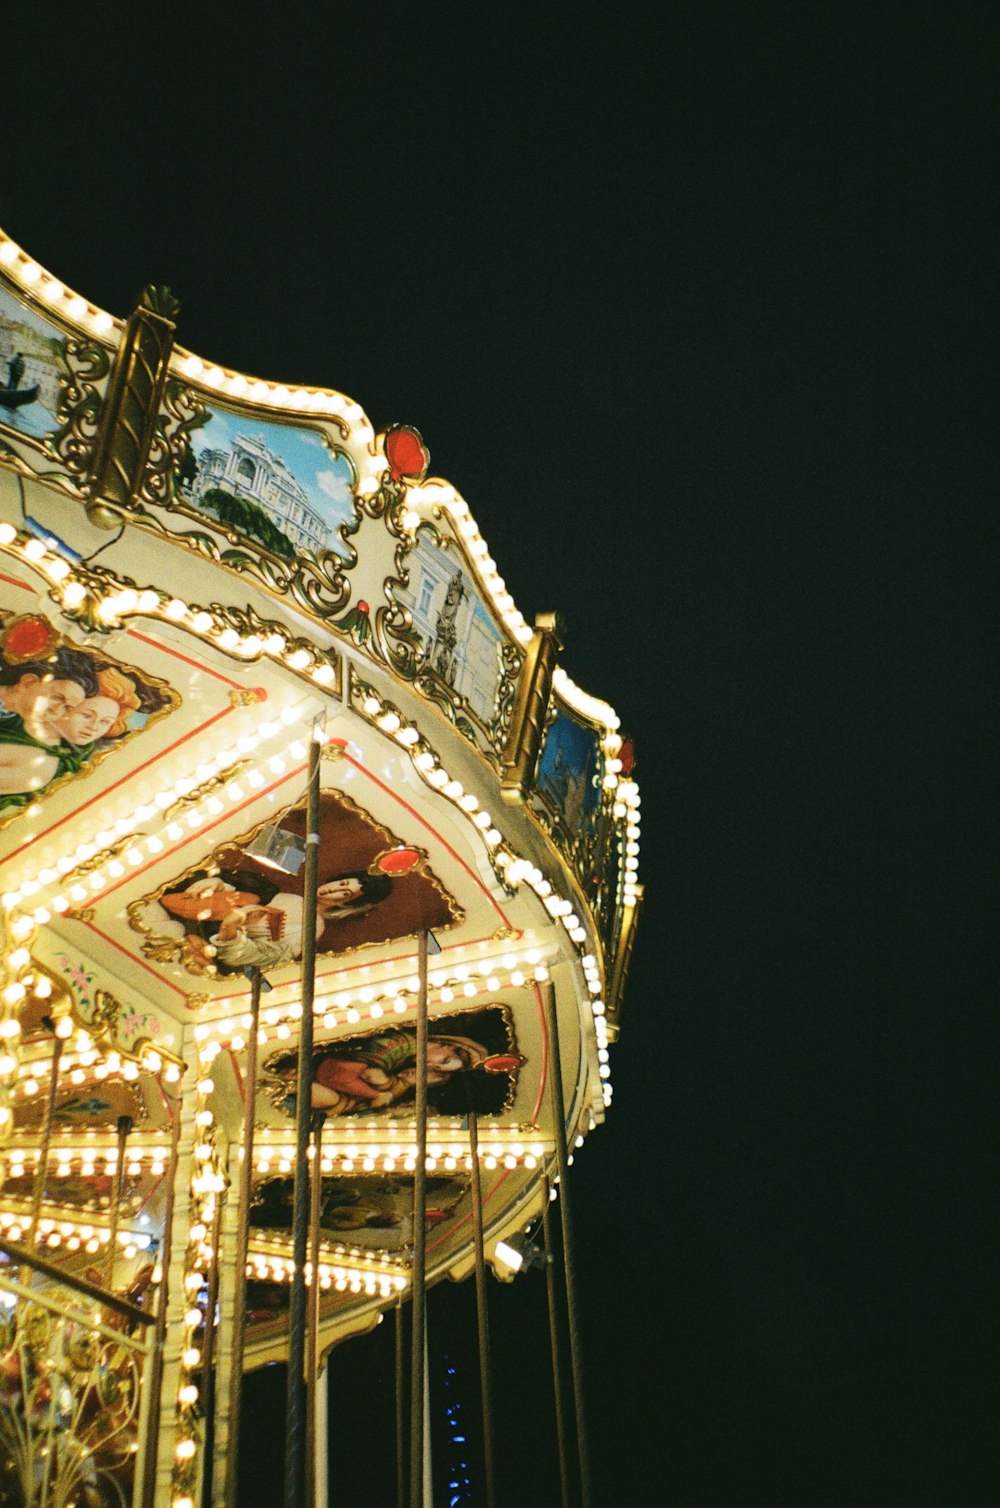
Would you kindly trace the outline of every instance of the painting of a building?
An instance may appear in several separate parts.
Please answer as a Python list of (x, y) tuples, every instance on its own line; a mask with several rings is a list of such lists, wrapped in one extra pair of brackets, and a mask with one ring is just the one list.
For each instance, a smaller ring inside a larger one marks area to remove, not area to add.
[(197, 478), (192, 491), (192, 500), (198, 503), (211, 488), (220, 488), (256, 503), (265, 511), (276, 525), (298, 548), (311, 552), (317, 552), (328, 547), (329, 525), (311, 505), (307, 494), (291, 474), (283, 460), (268, 447), (260, 436), (246, 434), (235, 437), (230, 450), (205, 449), (199, 457)]
[(497, 687), (500, 673), (502, 637), (468, 572), (464, 570), (458, 556), (422, 532), (409, 559), (409, 584), (397, 592), (400, 600), (409, 610), (428, 665), (466, 702), (475, 715), (486, 724), (494, 715)]

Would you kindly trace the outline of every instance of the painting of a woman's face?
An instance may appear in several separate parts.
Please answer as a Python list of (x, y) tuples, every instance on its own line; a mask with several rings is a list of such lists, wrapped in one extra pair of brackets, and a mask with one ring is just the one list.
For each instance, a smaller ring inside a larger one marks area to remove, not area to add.
[(76, 681), (69, 679), (44, 678), (28, 672), (13, 684), (3, 689), (3, 700), (8, 709), (22, 717), (26, 724), (42, 722), (50, 724), (84, 700), (84, 688)]
[(106, 696), (94, 696), (83, 700), (51, 720), (59, 734), (69, 743), (80, 746), (91, 743), (104, 736), (119, 718), (121, 709), (117, 702)]

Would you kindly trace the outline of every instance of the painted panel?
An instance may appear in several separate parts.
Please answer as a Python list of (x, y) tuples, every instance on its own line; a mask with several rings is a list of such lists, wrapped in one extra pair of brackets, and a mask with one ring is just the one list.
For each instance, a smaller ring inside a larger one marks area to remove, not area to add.
[[(70, 472), (85, 472), (111, 360), (103, 346), (82, 335), (71, 334), (21, 299), (0, 280), (0, 430), (28, 443), (27, 455), (42, 449), (50, 469), (53, 457), (58, 457)], [(0, 454), (10, 449), (0, 441)]]
[(344, 525), (354, 527), (354, 467), (345, 450), (332, 446), (319, 430), (267, 420), (257, 415), (215, 406), (203, 409), (187, 427), (185, 444), (174, 484), (174, 502), (241, 537), (255, 549), (263, 549), (287, 561), (301, 554), (317, 560), (330, 550), (349, 561), (354, 553), (341, 534)]
[(40, 613), (18, 615), (0, 608), (0, 825), (52, 789), (85, 775), (115, 749), (181, 703), (176, 693), (164, 682), (119, 661), (104, 652), (69, 641)]
[(394, 589), (394, 596), (408, 609), (419, 644), (416, 677), (428, 676), (449, 689), (487, 731), (498, 717), (506, 638), (494, 620), (486, 600), (453, 541), (427, 524), (419, 529), (416, 544), (407, 558), (408, 583)]
[[(303, 801), (235, 842), (216, 849), (207, 865), (188, 871), (128, 908), (131, 926), (146, 935), (142, 952), (161, 961), (180, 959), (191, 973), (210, 976), (239, 974), (249, 965), (271, 970), (300, 960), (302, 948), (303, 875), (283, 873), (254, 855), (268, 849), (293, 850), (306, 831)], [(429, 930), (447, 929), (463, 919), (462, 909), (431, 872), (424, 851), (404, 846), (394, 835), (341, 792), (324, 791), (320, 799), (319, 909), (316, 945), (320, 953), (339, 954)]]
[[(510, 1012), (496, 1003), (480, 1009), (438, 1016), (428, 1024), (428, 1112), (437, 1115), (498, 1115), (512, 1106), (518, 1071), (525, 1061), (517, 1052)], [(313, 1049), (312, 1105), (330, 1116), (413, 1116), (416, 1074), (416, 1032), (414, 1027), (391, 1027), (325, 1043)], [(297, 1051), (280, 1051), (265, 1061), (262, 1090), (285, 1115), (294, 1115)]]
[[(406, 1252), (413, 1238), (413, 1178), (407, 1175), (374, 1174), (357, 1176), (323, 1177), (319, 1220), (321, 1240), (340, 1242), (360, 1250)], [(294, 1180), (290, 1177), (265, 1177), (256, 1184), (249, 1216), (252, 1229), (284, 1235), (291, 1229)], [(426, 1181), (426, 1229), (428, 1233), (453, 1216), (468, 1187), (468, 1180), (456, 1177), (429, 1175)]]

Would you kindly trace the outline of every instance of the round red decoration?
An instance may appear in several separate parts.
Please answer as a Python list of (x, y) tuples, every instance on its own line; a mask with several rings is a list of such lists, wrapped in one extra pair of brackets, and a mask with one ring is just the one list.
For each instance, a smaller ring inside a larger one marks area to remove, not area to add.
[(419, 863), (421, 856), (417, 850), (403, 847), (391, 850), (379, 856), (374, 865), (380, 872), (390, 875), (400, 875), (406, 873)]
[(418, 431), (410, 426), (393, 426), (385, 435), (385, 453), (390, 465), (391, 478), (396, 481), (407, 479), (419, 480), (425, 475), (430, 462), (430, 455)]
[(59, 634), (43, 616), (27, 615), (11, 621), (0, 637), (4, 655), (10, 663), (21, 663), (31, 660), (48, 658), (59, 643)]
[(359, 600), (357, 604), (357, 611), (364, 614), (368, 614), (370, 610), (369, 604), (364, 600)]
[(504, 1055), (494, 1055), (485, 1059), (481, 1065), (486, 1071), (494, 1073), (513, 1072), (526, 1061), (518, 1054), (506, 1054)]
[(621, 774), (627, 777), (631, 775), (635, 765), (635, 748), (633, 739), (627, 736), (623, 740), (617, 756), (621, 764)]

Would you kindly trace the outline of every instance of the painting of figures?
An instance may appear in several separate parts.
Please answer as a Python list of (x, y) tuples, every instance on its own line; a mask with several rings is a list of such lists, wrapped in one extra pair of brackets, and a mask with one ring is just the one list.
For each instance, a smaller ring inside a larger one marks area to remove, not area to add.
[[(497, 1004), (437, 1017), (429, 1023), (427, 1051), (428, 1107), (436, 1115), (498, 1114), (511, 1103), (517, 1073), (524, 1061), (516, 1050), (509, 1013)], [(416, 1077), (416, 1028), (399, 1026), (334, 1040), (313, 1049), (312, 1106), (330, 1116), (413, 1115)], [(279, 1051), (265, 1063), (265, 1091), (284, 1113), (294, 1113), (297, 1054)]]
[(351, 553), (340, 535), (340, 527), (354, 519), (354, 468), (345, 452), (328, 444), (321, 432), (301, 426), (269, 422), (218, 407), (207, 411), (201, 424), (192, 430), (174, 487), (177, 501), (288, 561), (300, 552), (315, 557), (332, 550), (346, 559)]
[[(321, 1239), (369, 1250), (402, 1250), (412, 1242), (413, 1177), (405, 1175), (326, 1176), (322, 1180), (319, 1222)], [(249, 1217), (251, 1227), (270, 1232), (288, 1232), (292, 1223), (293, 1178), (271, 1177), (262, 1179), (255, 1188)], [(459, 1177), (429, 1176), (426, 1182), (426, 1228), (428, 1232), (453, 1215), (468, 1185)]]
[(602, 765), (599, 740), (596, 731), (560, 710), (548, 729), (538, 766), (536, 790), (572, 834), (591, 831), (601, 804)]
[(423, 664), (462, 698), (482, 725), (488, 725), (494, 716), (502, 667), (501, 655), (504, 639), (467, 567), (455, 547), (429, 527), (422, 527), (407, 561), (408, 584), (395, 590), (399, 601), (410, 611), (413, 627), (420, 638)]
[[(300, 802), (268, 825), (216, 850), (207, 866), (182, 874), (154, 895), (129, 906), (131, 925), (150, 939), (143, 945), (148, 957), (179, 958), (192, 973), (214, 975), (238, 974), (250, 966), (269, 970), (300, 961), (303, 942), (304, 884), (301, 869), (305, 823), (304, 803)], [(445, 930), (461, 920), (464, 912), (432, 873), (422, 850), (406, 846), (343, 793), (330, 790), (321, 793), (317, 945), (319, 954), (341, 953), (430, 930)], [(285, 856), (286, 870), (274, 867), (275, 853)]]
[(18, 615), (0, 610), (0, 823), (51, 790), (86, 773), (116, 747), (180, 704), (180, 698), (165, 683), (121, 663), (100, 651), (71, 644), (41, 613)]

